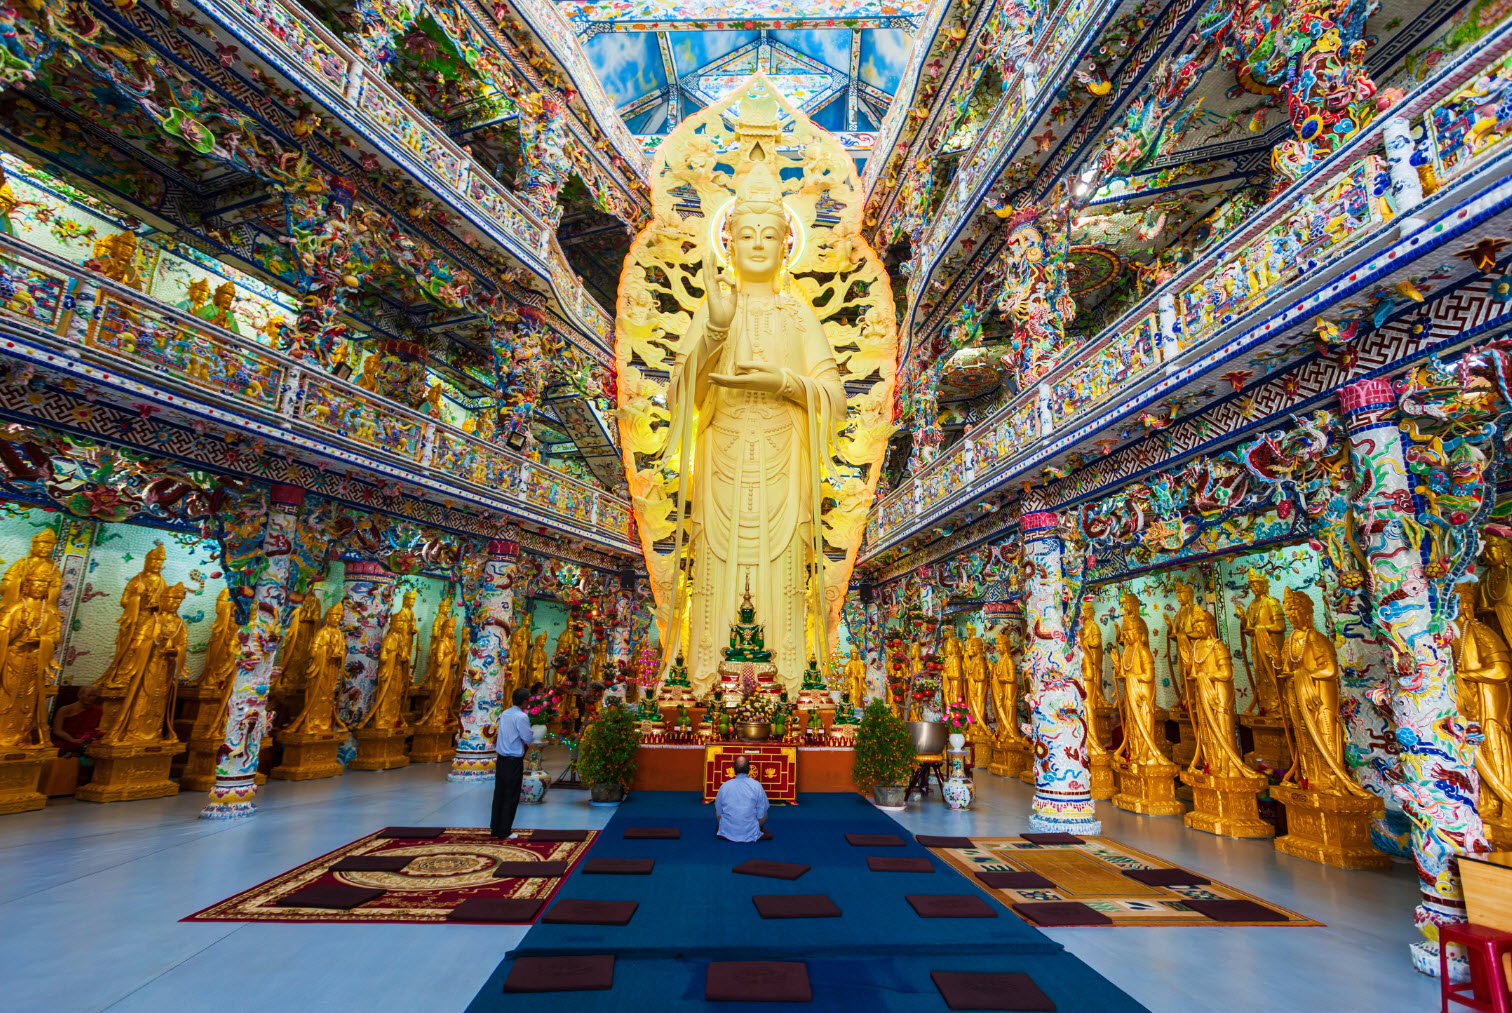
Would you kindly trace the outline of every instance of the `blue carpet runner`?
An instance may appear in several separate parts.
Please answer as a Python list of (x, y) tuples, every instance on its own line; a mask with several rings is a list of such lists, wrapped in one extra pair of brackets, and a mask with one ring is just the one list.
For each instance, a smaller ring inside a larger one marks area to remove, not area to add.
[[(692, 793), (638, 792), (619, 808), (587, 858), (655, 858), (657, 866), (650, 876), (571, 875), (556, 898), (635, 901), (640, 905), (628, 927), (536, 923), (496, 970), (468, 1008), (468, 1013), (529, 1009), (534, 1013), (651, 1008), (662, 1010), (778, 1010), (786, 1004), (704, 1002), (704, 967), (712, 960), (802, 960), (807, 964), (815, 1001), (792, 1007), (820, 1011), (943, 1011), (947, 1008), (929, 978), (932, 970), (1027, 972), (1063, 1011), (1140, 1011), (1142, 1006), (914, 842), (908, 832), (857, 794), (800, 794), (798, 806), (774, 807), (768, 822), (774, 840), (740, 845), (713, 837), (713, 810)], [(505, 995), (501, 989), (514, 957), (535, 955), (615, 953), (615, 987), (610, 991)], [(753, 895), (827, 894), (843, 912), (840, 918), (761, 920), (754, 906)], [(996, 918), (920, 918), (904, 898), (909, 894), (983, 896), (1000, 915)], [(810, 865), (810, 872), (793, 881), (733, 874), (731, 868), (753, 858)], [(869, 856), (930, 857), (935, 873), (871, 873), (865, 860)], [(906, 847), (865, 848), (848, 845), (845, 834), (898, 834)], [(679, 827), (681, 840), (623, 840), (625, 827)]]

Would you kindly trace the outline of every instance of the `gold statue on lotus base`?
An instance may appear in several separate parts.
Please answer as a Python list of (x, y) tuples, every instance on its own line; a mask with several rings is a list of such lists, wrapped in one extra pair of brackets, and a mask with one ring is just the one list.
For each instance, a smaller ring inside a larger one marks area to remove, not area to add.
[(1192, 788), (1194, 809), (1183, 817), (1189, 827), (1218, 835), (1240, 838), (1266, 838), (1274, 836), (1275, 826), (1259, 818), (1257, 797), (1268, 785), (1268, 778), (1246, 767), (1237, 745), (1234, 677), (1231, 652), (1218, 634), (1215, 616), (1195, 605), (1185, 623), (1186, 649), (1183, 672), (1187, 680), (1187, 698), (1194, 737), (1194, 753), (1187, 769), (1180, 774), (1182, 782)]
[(1091, 735), (1105, 750), (1111, 743), (1115, 705), (1107, 699), (1103, 680), (1104, 664), (1104, 648), (1102, 631), (1095, 617), (1095, 603), (1089, 599), (1082, 603), (1082, 615), (1078, 637), (1083, 653), (1083, 670), (1087, 699), (1087, 710)]
[(1248, 574), (1248, 583), (1254, 597), (1247, 610), (1236, 602), (1235, 611), (1240, 621), (1242, 644), (1251, 682), (1252, 700), (1238, 721), (1253, 732), (1253, 750), (1244, 757), (1251, 766), (1260, 758), (1281, 772), (1290, 768), (1292, 761), (1285, 695), (1279, 689), (1278, 677), (1282, 664), (1280, 654), (1282, 641), (1286, 634), (1286, 621), (1281, 604), (1270, 593), (1269, 579), (1252, 567)]
[(1340, 714), (1340, 678), (1333, 640), (1315, 629), (1312, 598), (1287, 588), (1284, 607), (1293, 629), (1281, 650), (1278, 682), (1286, 709), (1294, 716), (1296, 758), (1281, 785), (1271, 787), (1271, 796), (1286, 807), (1288, 833), (1274, 842), (1277, 850), (1322, 864), (1349, 869), (1389, 867), (1391, 858), (1371, 845), (1371, 822), (1384, 814), (1384, 802), (1355, 783), (1344, 766), (1345, 731)]
[[(1459, 634), (1454, 646), (1460, 716), (1467, 722), (1479, 727), (1483, 742), (1476, 751), (1475, 766), (1480, 779), (1479, 810), (1488, 836), (1497, 851), (1512, 847), (1512, 768), (1512, 687), (1512, 653), (1497, 629), (1474, 614), (1476, 585), (1466, 583), (1459, 586), (1460, 605)], [(1504, 538), (1488, 547), (1487, 555), (1497, 559), (1508, 544)], [(1498, 620), (1507, 610), (1506, 604), (1496, 598)]]
[(431, 683), (428, 705), (415, 725), (410, 750), (410, 762), (450, 762), (455, 753), (455, 740), (457, 735), (460, 680), (455, 652), (456, 618), (447, 614), (445, 623), (440, 624), (439, 638), (433, 629), (432, 651), (429, 663)]
[[(10, 569), (14, 572), (24, 563), (16, 583), (5, 587), (6, 601), (0, 612), (0, 814), (44, 808), (47, 798), (37, 790), (44, 763), (58, 755), (47, 734), (47, 694), (56, 668), (55, 655), (60, 636), (60, 618), (49, 599), (53, 586), (49, 560), (26, 557)], [(34, 554), (41, 540), (49, 552), (52, 546), (39, 536), (32, 541)]]
[(303, 665), (302, 707), (287, 727), (274, 735), (282, 749), (281, 762), (269, 772), (272, 778), (284, 780), (307, 780), (342, 775), (345, 769), (338, 759), (339, 746), (348, 739), (348, 729), (336, 713), (335, 696), (347, 657), (347, 641), (340, 625), (344, 607), (338, 604), (327, 610), (323, 622), (310, 639)]
[(682, 654), (697, 697), (713, 686), (727, 629), (738, 620), (742, 584), (748, 579), (767, 632), (780, 685), (795, 700), (810, 656), (824, 669), (892, 425), (896, 337), (890, 287), (881, 260), (860, 235), (866, 197), (845, 148), (787, 102), (761, 73), (680, 124), (659, 148), (650, 180), (654, 218), (632, 243), (619, 284), (616, 336), (621, 447), (660, 625), (664, 672)]

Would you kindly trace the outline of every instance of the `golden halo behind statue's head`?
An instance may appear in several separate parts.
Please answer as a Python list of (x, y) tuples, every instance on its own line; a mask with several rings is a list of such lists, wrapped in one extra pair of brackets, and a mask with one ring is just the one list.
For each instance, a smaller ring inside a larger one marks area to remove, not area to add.
[(824, 494), (832, 503), (824, 515), (826, 605), (835, 629), (891, 432), (896, 349), (895, 312), (889, 282), (879, 257), (859, 234), (865, 195), (853, 160), (840, 143), (788, 103), (763, 74), (755, 74), (717, 102), (679, 123), (659, 149), (650, 180), (654, 217), (633, 242), (621, 274), (616, 319), (620, 436), (636, 521), (666, 641), (677, 559), (674, 545), (677, 464), (665, 455), (669, 434), (666, 385), (681, 342), (704, 299), (703, 259), (706, 250), (722, 265), (730, 263), (726, 223), (741, 205), (768, 206), (787, 222), (789, 246), (781, 267), (782, 290), (814, 307), (847, 387), (849, 416), (838, 433), (823, 434), (834, 450), (824, 461)]

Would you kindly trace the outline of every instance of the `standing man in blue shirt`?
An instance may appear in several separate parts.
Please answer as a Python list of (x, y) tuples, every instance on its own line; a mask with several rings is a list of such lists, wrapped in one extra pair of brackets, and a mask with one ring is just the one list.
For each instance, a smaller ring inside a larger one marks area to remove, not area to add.
[(715, 799), (716, 835), (730, 841), (744, 843), (761, 840), (764, 835), (764, 825), (769, 809), (769, 802), (762, 784), (749, 776), (750, 762), (748, 756), (737, 756), (732, 764), (735, 776), (721, 785)]
[(491, 835), (495, 838), (518, 838), (512, 828), (522, 789), (524, 752), (534, 738), (529, 721), (520, 706), (530, 698), (530, 690), (520, 686), (512, 693), (512, 705), (500, 715), (496, 739), (496, 765), (491, 817)]

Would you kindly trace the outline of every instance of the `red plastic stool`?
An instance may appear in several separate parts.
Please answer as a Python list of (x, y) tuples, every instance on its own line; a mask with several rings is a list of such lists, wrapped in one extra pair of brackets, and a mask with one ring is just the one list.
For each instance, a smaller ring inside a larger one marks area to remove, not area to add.
[[(1440, 975), (1442, 1004), (1440, 1013), (1450, 1013), (1450, 1001), (1455, 1002), (1479, 1013), (1512, 1013), (1512, 995), (1509, 991), (1504, 970), (1503, 956), (1512, 954), (1512, 933), (1466, 922), (1458, 922), (1439, 926)], [(1455, 985), (1449, 980), (1448, 947), (1453, 944), (1465, 946), (1472, 979), (1467, 984)]]

